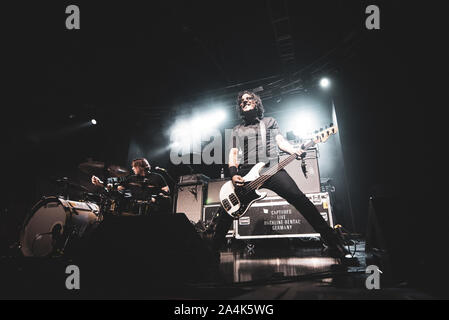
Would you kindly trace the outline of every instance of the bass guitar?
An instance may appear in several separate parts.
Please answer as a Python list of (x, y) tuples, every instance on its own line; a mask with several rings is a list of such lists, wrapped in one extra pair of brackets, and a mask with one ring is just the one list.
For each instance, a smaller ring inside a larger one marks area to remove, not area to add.
[[(235, 219), (238, 219), (246, 213), (252, 204), (266, 197), (267, 194), (259, 191), (258, 190), (267, 180), (285, 167), (294, 160), (299, 160), (302, 158), (297, 154), (292, 154), (278, 164), (261, 173), (262, 170), (267, 164), (263, 162), (258, 163), (252, 168), (248, 174), (243, 177), (244, 181), (244, 186), (236, 186), (230, 181), (224, 184), (221, 189), (219, 196), (221, 204), (225, 211)], [(332, 126), (320, 131), (316, 131), (312, 139), (300, 147), (304, 152), (308, 149), (319, 143), (323, 143), (327, 141), (331, 135), (337, 134), (338, 130), (336, 126)]]

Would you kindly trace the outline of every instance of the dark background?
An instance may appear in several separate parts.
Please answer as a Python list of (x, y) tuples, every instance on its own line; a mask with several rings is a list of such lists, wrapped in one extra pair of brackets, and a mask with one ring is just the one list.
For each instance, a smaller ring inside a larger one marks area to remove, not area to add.
[[(56, 3), (32, 2), (6, 6), (3, 10), (2, 24), (5, 82), (2, 109), (3, 166), (3, 211), (12, 225), (19, 225), (26, 210), (42, 196), (56, 192), (53, 180), (66, 175), (78, 181), (88, 181), (77, 169), (78, 164), (90, 158), (128, 167), (132, 150), (130, 146), (142, 148), (152, 164), (168, 168), (175, 179), (190, 169), (170, 166), (167, 152), (151, 153), (168, 145), (166, 131), (177, 115), (189, 113), (191, 107), (209, 98), (232, 102), (237, 91), (263, 86), (269, 89), (264, 100), (268, 115), (282, 108), (282, 102), (296, 96), (311, 96), (329, 101), (333, 98), (338, 111), (339, 124), (355, 223), (353, 231), (364, 233), (366, 227), (368, 200), (374, 190), (387, 190), (402, 202), (407, 216), (406, 229), (413, 234), (410, 246), (419, 245), (432, 255), (441, 252), (428, 239), (442, 236), (445, 230), (444, 215), (438, 216), (447, 209), (429, 198), (437, 188), (431, 176), (436, 175), (439, 180), (445, 180), (445, 164), (436, 153), (446, 145), (444, 129), (439, 132), (439, 114), (448, 104), (437, 99), (437, 93), (445, 93), (438, 87), (448, 70), (443, 49), (447, 38), (447, 27), (437, 14), (445, 12), (435, 2), (383, 1), (287, 1), (290, 33), (293, 41), (294, 62), (287, 67), (282, 63), (276, 44), (270, 14), (276, 15), (280, 1), (270, 9), (267, 1), (163, 1), (140, 2), (60, 1)], [(371, 4), (379, 5), (381, 12), (381, 30), (369, 31), (365, 29), (365, 8)], [(78, 4), (81, 11), (81, 30), (66, 30), (65, 25), (65, 7), (70, 4)], [(325, 74), (333, 80), (332, 92), (322, 93), (316, 87), (316, 81)], [(301, 83), (292, 93), (271, 84), (276, 81), (286, 84)], [(194, 168), (216, 179), (220, 171), (215, 167)], [(99, 125), (80, 127), (92, 118), (98, 119)], [(237, 122), (235, 117), (226, 123), (230, 128)], [(398, 238), (407, 234), (398, 230)]]

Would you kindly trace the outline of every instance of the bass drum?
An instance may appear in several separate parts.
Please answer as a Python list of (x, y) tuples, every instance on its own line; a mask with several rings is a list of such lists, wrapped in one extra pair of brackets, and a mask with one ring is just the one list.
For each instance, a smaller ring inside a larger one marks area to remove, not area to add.
[(100, 222), (99, 214), (100, 209), (97, 204), (90, 202), (83, 202), (67, 200), (56, 197), (45, 197), (34, 206), (25, 221), (21, 231), (20, 238), (21, 250), (24, 256), (29, 257), (46, 257), (58, 253), (60, 254), (74, 242), (82, 238)]

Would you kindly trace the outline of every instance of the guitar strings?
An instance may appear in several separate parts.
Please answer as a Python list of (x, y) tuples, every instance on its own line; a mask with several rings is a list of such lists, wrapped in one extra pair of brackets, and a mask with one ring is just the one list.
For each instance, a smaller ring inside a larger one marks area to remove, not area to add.
[[(273, 167), (268, 170), (264, 174), (264, 175), (251, 182), (246, 186), (242, 187), (247, 191), (244, 192), (244, 196), (245, 195), (249, 192), (253, 191), (265, 183), (271, 176), (273, 174), (281, 170), (287, 165), (295, 158), (298, 156), (296, 154), (292, 154), (286, 159), (285, 159), (275, 167)], [(313, 140), (309, 141), (308, 143), (304, 145), (304, 150), (306, 150), (312, 146), (313, 145), (321, 141), (324, 136), (324, 132), (317, 134), (316, 138), (317, 142)], [(327, 128), (327, 134), (329, 137), (329, 131)], [(250, 190), (247, 190), (248, 185), (250, 188)], [(263, 182), (259, 185), (260, 180), (261, 181)], [(332, 128), (332, 132), (334, 132), (333, 130)]]

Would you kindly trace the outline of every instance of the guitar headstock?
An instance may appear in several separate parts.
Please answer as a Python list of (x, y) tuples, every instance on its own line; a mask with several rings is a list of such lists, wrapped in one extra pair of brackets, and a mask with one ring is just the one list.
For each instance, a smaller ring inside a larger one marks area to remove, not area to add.
[(313, 135), (313, 139), (314, 143), (322, 143), (326, 142), (329, 138), (331, 136), (337, 133), (339, 128), (331, 123), (329, 127), (324, 128), (320, 128), (320, 131), (315, 131)]

